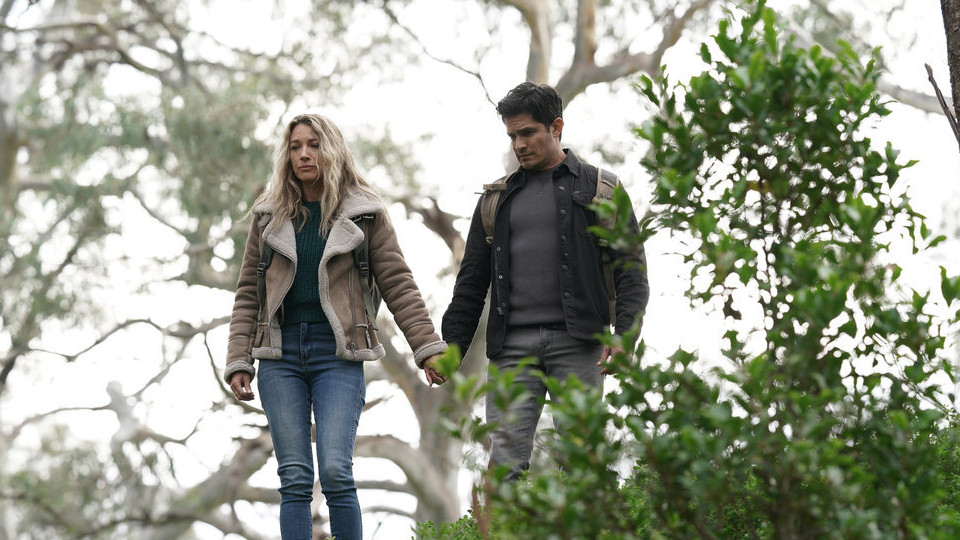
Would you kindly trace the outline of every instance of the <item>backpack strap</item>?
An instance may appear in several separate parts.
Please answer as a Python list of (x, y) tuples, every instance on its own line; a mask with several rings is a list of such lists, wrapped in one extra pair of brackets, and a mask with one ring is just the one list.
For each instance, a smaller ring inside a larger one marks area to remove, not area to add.
[(257, 325), (266, 325), (265, 317), (266, 289), (266, 281), (265, 274), (267, 269), (271, 264), (274, 252), (273, 248), (269, 245), (264, 240), (261, 247), (260, 260), (256, 268), (257, 284), (258, 311), (257, 320)]
[[(369, 266), (368, 223), (375, 218), (374, 214), (363, 214), (352, 219), (361, 229), (363, 233), (363, 241), (353, 251), (354, 261), (360, 275), (360, 281), (364, 303), (365, 314), (370, 328), (377, 331), (376, 321), (377, 313), (382, 299)], [(368, 343), (370, 338), (368, 332)]]
[[(606, 239), (597, 239), (600, 247), (603, 271), (607, 289), (611, 324), (616, 321), (616, 292), (609, 243)], [(619, 183), (617, 176), (598, 167), (597, 187), (595, 196), (593, 200), (595, 204), (602, 200), (611, 200), (615, 188)], [(613, 229), (616, 222), (616, 213), (612, 216), (603, 216), (597, 215), (597, 224), (606, 229)]]
[(486, 234), (486, 242), (488, 246), (492, 245), (496, 213), (500, 196), (503, 191), (508, 187), (506, 182), (510, 174), (503, 176), (491, 184), (484, 184), (481, 201), (481, 218), (484, 230)]

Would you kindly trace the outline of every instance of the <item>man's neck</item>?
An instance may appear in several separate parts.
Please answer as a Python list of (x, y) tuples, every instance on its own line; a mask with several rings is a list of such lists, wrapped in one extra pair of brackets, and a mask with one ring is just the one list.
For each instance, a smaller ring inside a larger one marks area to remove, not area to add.
[(548, 166), (538, 169), (525, 169), (528, 173), (532, 174), (536, 174), (545, 171), (551, 171), (555, 169), (563, 163), (566, 157), (565, 153), (561, 152), (558, 159), (553, 162)]
[(550, 166), (546, 167), (547, 170), (551, 170), (556, 168), (564, 161), (566, 157), (566, 153), (561, 150), (557, 155), (555, 160)]

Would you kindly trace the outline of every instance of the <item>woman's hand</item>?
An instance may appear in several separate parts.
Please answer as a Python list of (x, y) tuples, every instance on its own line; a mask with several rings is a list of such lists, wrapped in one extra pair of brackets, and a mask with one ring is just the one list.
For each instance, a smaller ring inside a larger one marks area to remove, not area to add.
[(243, 401), (248, 401), (253, 400), (254, 396), (251, 387), (251, 378), (249, 373), (241, 371), (233, 374), (230, 381), (230, 387), (237, 399)]
[(424, 363), (423, 368), (426, 375), (428, 384), (432, 386), (434, 384), (441, 385), (447, 380), (442, 374), (439, 365), (439, 361), (443, 354), (437, 354), (427, 359)]

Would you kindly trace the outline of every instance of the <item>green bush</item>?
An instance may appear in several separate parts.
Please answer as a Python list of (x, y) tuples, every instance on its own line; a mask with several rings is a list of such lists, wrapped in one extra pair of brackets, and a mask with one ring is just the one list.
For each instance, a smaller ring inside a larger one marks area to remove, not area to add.
[[(562, 429), (554, 444), (562, 473), (533, 475), (517, 483), (504, 483), (496, 470), (487, 473), (478, 497), (484, 504), (456, 524), (467, 538), (513, 539), (752, 538), (955, 538), (960, 534), (960, 456), (955, 419), (952, 372), (943, 360), (947, 323), (939, 319), (930, 293), (906, 288), (890, 252), (891, 244), (908, 243), (915, 253), (940, 241), (911, 207), (898, 184), (903, 165), (890, 145), (878, 150), (864, 132), (888, 112), (874, 88), (879, 74), (873, 60), (863, 63), (847, 45), (832, 57), (815, 47), (802, 50), (778, 33), (773, 13), (759, 0), (754, 11), (721, 23), (712, 46), (704, 45), (700, 55), (712, 68), (681, 86), (644, 78), (637, 89), (661, 111), (636, 131), (652, 148), (643, 163), (656, 179), (653, 197), (654, 217), (642, 224), (640, 236), (631, 236), (623, 225), (598, 233), (625, 248), (655, 233), (675, 236), (690, 274), (689, 299), (723, 316), (726, 331), (721, 363), (708, 365), (694, 352), (678, 350), (663, 362), (647, 358), (642, 344), (616, 359), (618, 388), (602, 398), (572, 381), (548, 380), (553, 415)], [(480, 391), (509, 402), (511, 373), (493, 373)], [(960, 280), (942, 271), (941, 294), (951, 307), (960, 294)], [(629, 215), (626, 196), (617, 194), (597, 211)], [(476, 420), (448, 426), (464, 435), (485, 433)], [(448, 528), (418, 527), (417, 538), (446, 538)]]
[(418, 523), (414, 531), (414, 537), (419, 538), (439, 540), (481, 540), (481, 536), (475, 519), (472, 513), (468, 513), (457, 521), (449, 524), (436, 524), (432, 522)]

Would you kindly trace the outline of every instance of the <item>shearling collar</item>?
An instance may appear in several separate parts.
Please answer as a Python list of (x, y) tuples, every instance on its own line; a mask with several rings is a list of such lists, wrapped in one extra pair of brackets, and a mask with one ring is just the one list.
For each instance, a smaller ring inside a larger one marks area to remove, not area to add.
[[(366, 214), (377, 214), (385, 211), (382, 202), (372, 195), (358, 190), (352, 190), (346, 194), (341, 204), (341, 211), (334, 223), (328, 237), (325, 258), (341, 253), (349, 252), (363, 240), (362, 232), (353, 222), (354, 218)], [(276, 251), (293, 261), (297, 261), (296, 250), (295, 230), (291, 219), (273, 220), (273, 204), (269, 201), (264, 201), (255, 205), (252, 212), (259, 221), (264, 241)]]
[[(347, 193), (342, 202), (341, 214), (349, 219), (352, 219), (362, 214), (382, 211), (383, 207), (381, 201), (372, 195), (358, 190), (352, 190)], [(252, 210), (253, 214), (260, 216), (273, 213), (274, 207), (271, 201), (261, 201), (254, 206)]]

